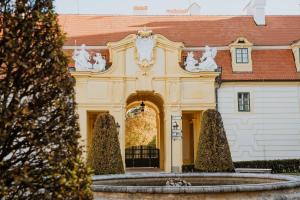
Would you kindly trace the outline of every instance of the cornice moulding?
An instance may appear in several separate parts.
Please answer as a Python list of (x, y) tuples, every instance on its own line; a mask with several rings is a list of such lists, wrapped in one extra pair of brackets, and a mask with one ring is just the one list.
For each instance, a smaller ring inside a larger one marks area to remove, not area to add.
[[(264, 45), (266, 46), (252, 46), (252, 49), (255, 50), (281, 50), (290, 49), (294, 46), (293, 45), (289, 46), (288, 45), (284, 45), (280, 46), (281, 45), (275, 46), (270, 46)], [(204, 46), (202, 47), (183, 47), (182, 50), (185, 51), (202, 51), (206, 48)], [(98, 50), (106, 50), (110, 49), (106, 46), (86, 46), (86, 49), (91, 50), (97, 49)], [(230, 50), (230, 47), (228, 46), (210, 46), (215, 48), (218, 50)], [(63, 49), (66, 50), (73, 50), (79, 47), (80, 46), (63, 46)], [(160, 46), (159, 44), (156, 46)]]

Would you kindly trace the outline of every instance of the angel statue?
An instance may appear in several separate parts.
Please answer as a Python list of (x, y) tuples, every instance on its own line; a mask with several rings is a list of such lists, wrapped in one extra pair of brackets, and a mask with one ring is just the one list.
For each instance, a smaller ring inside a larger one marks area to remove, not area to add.
[(100, 72), (105, 70), (106, 63), (106, 59), (105, 61), (104, 57), (102, 57), (101, 53), (96, 53), (94, 57), (93, 58), (95, 62), (93, 66), (93, 71), (95, 71)]
[(80, 50), (75, 49), (72, 57), (75, 61), (75, 67), (76, 71), (87, 71), (92, 68), (92, 64), (90, 62), (90, 56), (88, 52), (87, 52), (85, 48), (86, 48), (85, 44), (82, 44), (80, 48)]
[(218, 67), (214, 59), (215, 58), (217, 53), (217, 49), (215, 48), (211, 48), (207, 46), (205, 46), (205, 50), (201, 58), (200, 59), (201, 63), (200, 61), (198, 68), (199, 68), (199, 71), (215, 71)]
[(194, 56), (193, 52), (188, 52), (188, 54), (185, 62), (184, 63), (185, 69), (188, 71), (193, 72), (197, 71), (198, 66), (197, 68), (198, 61), (195, 58), (194, 60)]

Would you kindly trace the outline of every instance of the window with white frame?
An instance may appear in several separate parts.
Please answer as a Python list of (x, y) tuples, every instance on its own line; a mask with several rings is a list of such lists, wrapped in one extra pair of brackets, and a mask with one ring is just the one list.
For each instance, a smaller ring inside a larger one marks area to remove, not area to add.
[(248, 55), (248, 48), (236, 48), (236, 63), (247, 63), (249, 62)]
[(241, 112), (250, 112), (250, 93), (248, 92), (238, 92), (238, 111)]
[(242, 37), (238, 37), (233, 43), (229, 44), (232, 62), (232, 71), (235, 72), (252, 72), (252, 57), (251, 55), (253, 44), (249, 42), (246, 38)]

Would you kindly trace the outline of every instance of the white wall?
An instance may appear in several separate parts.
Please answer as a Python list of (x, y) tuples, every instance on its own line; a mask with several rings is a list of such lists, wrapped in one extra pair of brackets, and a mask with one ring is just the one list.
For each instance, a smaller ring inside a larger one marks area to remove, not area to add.
[[(247, 160), (258, 160), (300, 158), (300, 83), (293, 82), (261, 83), (263, 82), (250, 83), (236, 82), (234, 83), (223, 83), (218, 94), (219, 110), (222, 116), (233, 159), (234, 161)], [(250, 92), (251, 112), (238, 112), (237, 101), (237, 92)]]

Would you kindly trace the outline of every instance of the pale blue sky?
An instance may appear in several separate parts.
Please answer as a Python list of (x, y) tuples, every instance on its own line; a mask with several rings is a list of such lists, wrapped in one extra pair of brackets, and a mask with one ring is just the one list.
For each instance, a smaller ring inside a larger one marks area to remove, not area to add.
[[(189, 3), (196, 2), (202, 7), (201, 12), (205, 15), (237, 15), (241, 14), (244, 7), (250, 0), (55, 0), (56, 9), (58, 13), (86, 14), (133, 14), (132, 7), (136, 5), (140, 6), (144, 5), (148, 5), (148, 14), (156, 15), (160, 15), (165, 14), (167, 9), (183, 9), (188, 7)], [(300, 0), (267, 0), (266, 14), (271, 15), (300, 15)]]

